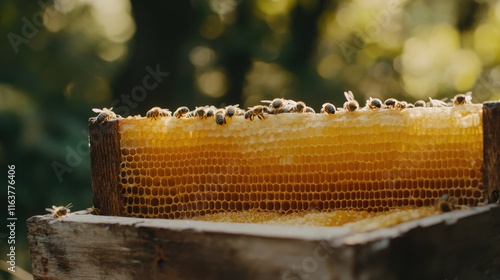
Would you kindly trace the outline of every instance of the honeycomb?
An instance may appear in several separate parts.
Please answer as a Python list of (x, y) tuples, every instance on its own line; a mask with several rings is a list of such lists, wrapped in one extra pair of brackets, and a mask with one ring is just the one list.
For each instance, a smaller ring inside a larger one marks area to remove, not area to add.
[(222, 212), (274, 212), (279, 214), (312, 211), (364, 211), (374, 213), (401, 207), (418, 207), (431, 205), (444, 194), (457, 198), (459, 204), (474, 206), (484, 200), (481, 169), (483, 158), (482, 135), (482, 104), (447, 107), (432, 107), (401, 110), (360, 110), (352, 112), (342, 111), (333, 114), (289, 114), (269, 115), (264, 119), (251, 121), (241, 116), (228, 117), (226, 125), (218, 125), (210, 119), (165, 117), (155, 119), (136, 116), (118, 120), (121, 153), (120, 178), (125, 214), (135, 217), (164, 218), (190, 218)]
[(202, 216), (194, 217), (195, 220), (215, 222), (257, 223), (270, 224), (293, 225), (318, 226), (328, 227), (335, 226), (343, 226), (348, 227), (355, 231), (367, 231), (392, 226), (412, 220), (434, 215), (440, 213), (438, 209), (434, 206), (425, 206), (423, 207), (402, 207), (383, 212), (373, 212), (349, 210), (337, 210), (329, 212), (310, 211), (306, 211), (284, 215), (274, 212), (259, 212), (252, 210), (237, 212), (221, 212)]

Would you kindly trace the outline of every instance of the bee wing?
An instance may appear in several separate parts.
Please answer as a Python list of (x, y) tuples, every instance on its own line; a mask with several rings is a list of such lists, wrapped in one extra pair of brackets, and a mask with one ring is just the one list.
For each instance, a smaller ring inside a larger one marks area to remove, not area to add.
[(101, 113), (103, 110), (102, 109), (94, 108), (91, 110), (96, 113)]
[(70, 203), (66, 205), (65, 208), (69, 208), (68, 209), (73, 207), (72, 203)]
[(468, 104), (469, 103), (472, 101), (472, 91), (469, 91), (464, 94), (465, 96), (465, 98)]
[(50, 208), (45, 208), (46, 211), (52, 213), (54, 212), (54, 209)]
[(274, 101), (268, 100), (261, 100), (262, 103), (264, 103), (270, 104)]
[[(443, 100), (432, 99), (430, 96), (429, 98), (431, 106), (432, 107), (438, 107), (442, 106), (440, 107), (448, 106), (448, 104)], [(445, 99), (444, 97), (443, 99)]]
[(346, 97), (347, 101), (355, 100), (354, 99), (354, 97), (352, 91), (347, 91), (349, 92), (344, 92), (344, 96)]

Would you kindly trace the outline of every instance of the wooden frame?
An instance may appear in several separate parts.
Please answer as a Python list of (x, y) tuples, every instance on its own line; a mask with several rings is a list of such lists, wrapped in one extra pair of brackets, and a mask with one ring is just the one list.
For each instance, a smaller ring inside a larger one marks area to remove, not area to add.
[(217, 223), (183, 220), (147, 219), (85, 215), (76, 215), (56, 220), (45, 216), (35, 216), (28, 220), (29, 240), (35, 279), (68, 279), (75, 278), (98, 279), (329, 279), (498, 279), (500, 275), (500, 218), (500, 208), (496, 203), (467, 210), (455, 211), (408, 222), (397, 226), (364, 233), (354, 232), (344, 227), (327, 227), (323, 228), (253, 224), (239, 224)]
[(483, 184), (490, 202), (498, 202), (500, 190), (500, 102), (496, 101), (486, 102), (483, 105), (483, 147), (484, 151), (483, 172)]

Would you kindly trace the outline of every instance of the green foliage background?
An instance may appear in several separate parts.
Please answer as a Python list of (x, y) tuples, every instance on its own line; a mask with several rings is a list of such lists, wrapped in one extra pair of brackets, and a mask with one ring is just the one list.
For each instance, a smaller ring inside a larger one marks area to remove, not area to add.
[[(120, 0), (98, 1), (73, 0), (45, 1), (26, 1), (2, 0), (0, 4), (0, 166), (6, 179), (8, 164), (16, 164), (17, 265), (30, 271), (30, 263), (26, 240), (25, 220), (31, 216), (45, 213), (44, 208), (73, 202), (75, 211), (92, 205), (87, 135), (87, 119), (94, 115), (91, 108), (120, 107), (123, 115), (144, 114), (151, 106), (160, 106), (174, 110), (179, 106), (239, 104), (243, 107), (258, 104), (260, 100), (284, 97), (304, 101), (318, 110), (323, 103), (328, 101), (340, 106), (343, 102), (343, 91), (352, 89), (359, 102), (370, 97), (386, 98), (395, 97), (413, 102), (418, 99), (452, 97), (455, 93), (474, 90), (474, 102), (499, 99), (500, 71), (500, 2), (491, 0), (444, 1), (368, 0), (337, 1), (317, 0), (284, 0), (136, 1)], [(148, 67), (170, 73), (159, 85), (138, 98), (134, 89), (142, 84)], [(6, 239), (2, 237), (0, 259), (6, 259), (7, 248)], [(6, 209), (1, 209), (1, 217), (5, 222)], [(5, 202), (6, 190), (0, 193)]]

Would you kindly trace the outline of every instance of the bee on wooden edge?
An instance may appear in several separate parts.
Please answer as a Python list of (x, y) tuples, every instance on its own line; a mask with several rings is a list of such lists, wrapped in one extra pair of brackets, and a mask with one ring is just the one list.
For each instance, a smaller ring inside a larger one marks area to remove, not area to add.
[(92, 122), (103, 123), (103, 122), (118, 118), (121, 118), (121, 116), (117, 115), (112, 111), (113, 109), (113, 107), (109, 108), (105, 108), (101, 109), (95, 108), (92, 109), (93, 112), (98, 113), (98, 116), (93, 119)]
[(57, 206), (53, 205), (52, 208), (46, 208), (45, 210), (51, 213), (53, 218), (58, 218), (67, 217), (71, 211), (71, 210), (69, 209), (73, 207), (72, 203), (70, 203), (65, 206), (61, 206), (55, 207)]

